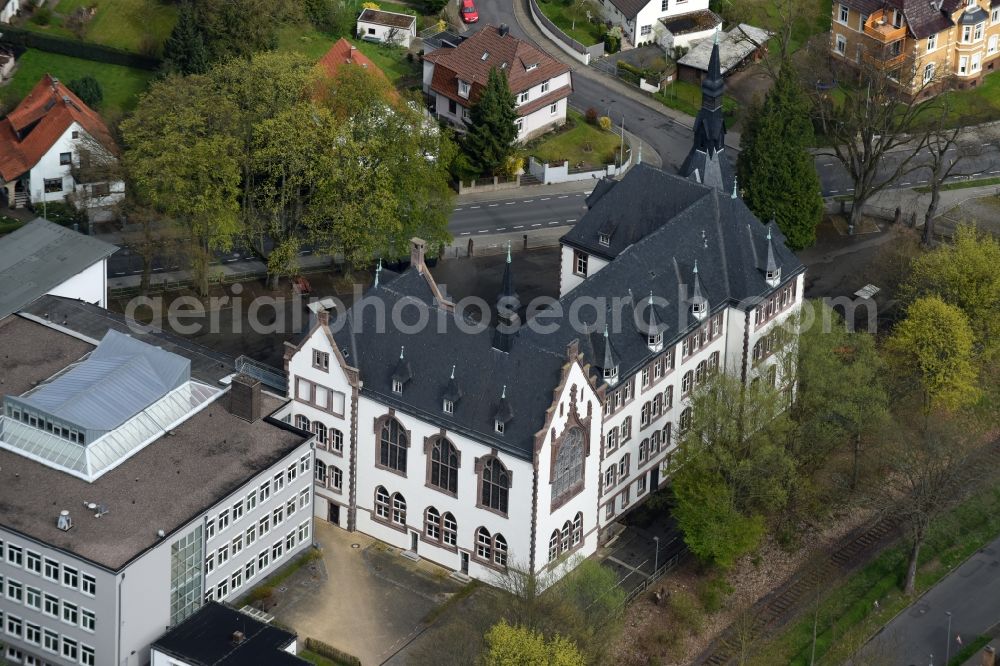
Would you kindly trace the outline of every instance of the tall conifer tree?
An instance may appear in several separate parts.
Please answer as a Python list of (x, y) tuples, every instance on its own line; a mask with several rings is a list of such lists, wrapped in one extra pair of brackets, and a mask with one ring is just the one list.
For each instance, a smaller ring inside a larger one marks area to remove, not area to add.
[(471, 162), (478, 167), (481, 174), (494, 175), (501, 171), (506, 161), (514, 152), (514, 145), (518, 132), (515, 122), (517, 117), (515, 98), (509, 87), (506, 74), (492, 67), (485, 89), (479, 99), (471, 108), (471, 123), (464, 144), (465, 150)]
[(164, 45), (164, 65), (170, 72), (184, 75), (205, 73), (208, 68), (208, 55), (203, 36), (197, 24), (196, 10), (191, 2), (185, 2), (179, 7), (178, 21)]

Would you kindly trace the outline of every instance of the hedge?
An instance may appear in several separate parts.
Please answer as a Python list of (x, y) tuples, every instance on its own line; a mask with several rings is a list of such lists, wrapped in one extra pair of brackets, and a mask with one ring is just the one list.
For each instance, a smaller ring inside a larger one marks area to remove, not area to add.
[(361, 666), (360, 659), (321, 641), (306, 637), (306, 649), (336, 662), (351, 666)]
[(653, 85), (658, 85), (662, 76), (660, 72), (649, 69), (643, 69), (635, 66), (630, 63), (623, 60), (618, 60), (617, 66), (619, 77), (626, 79), (638, 85), (640, 77), (646, 80)]
[(32, 48), (77, 58), (134, 68), (155, 71), (160, 68), (161, 61), (157, 58), (142, 55), (121, 49), (84, 42), (54, 35), (47, 35), (16, 27), (4, 25), (0, 42), (17, 47)]

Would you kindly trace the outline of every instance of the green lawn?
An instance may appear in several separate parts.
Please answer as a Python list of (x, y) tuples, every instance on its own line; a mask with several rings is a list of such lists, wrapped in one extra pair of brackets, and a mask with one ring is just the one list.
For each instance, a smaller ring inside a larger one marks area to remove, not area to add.
[(976, 87), (964, 90), (957, 90), (945, 93), (937, 97), (937, 101), (946, 100), (950, 106), (951, 126), (963, 126), (980, 124), (995, 121), (1000, 115), (1000, 75), (991, 74), (984, 77), (982, 83)]
[[(394, 84), (399, 85), (405, 78), (418, 76), (420, 72), (419, 63), (406, 60), (406, 49), (382, 45), (355, 39), (348, 40), (381, 69)], [(279, 50), (299, 53), (316, 60), (326, 53), (337, 40), (337, 38), (308, 26), (287, 26), (279, 32)]]
[(578, 3), (568, 0), (537, 0), (537, 4), (542, 13), (560, 28), (570, 37), (580, 42), (586, 47), (603, 41), (603, 33), (601, 25), (588, 22), (585, 8), (581, 8)]
[(107, 116), (115, 116), (134, 107), (139, 94), (145, 90), (154, 73), (141, 70), (80, 59), (37, 50), (29, 49), (18, 60), (18, 69), (10, 84), (0, 89), (0, 97), (8, 108), (18, 103), (47, 72), (65, 83), (88, 74), (96, 78), (102, 86), (104, 99), (98, 110)]
[(147, 53), (158, 50), (169, 35), (176, 21), (177, 15), (176, 5), (158, 0), (60, 0), (53, 6), (53, 16), (50, 26), (39, 26), (27, 20), (23, 27), (43, 33), (75, 38), (75, 36), (65, 25), (72, 12), (81, 7), (97, 6), (97, 14), (85, 25), (83, 40), (138, 53)]
[[(657, 93), (653, 96), (667, 106), (692, 116), (696, 116), (701, 106), (702, 98), (700, 86), (676, 79), (672, 83), (668, 84), (665, 89)], [(733, 98), (726, 96), (723, 100), (723, 109), (728, 125), (735, 123), (741, 111), (741, 107)]]
[(565, 126), (528, 144), (525, 148), (526, 152), (544, 162), (557, 162), (568, 160), (571, 167), (581, 163), (590, 166), (600, 166), (617, 161), (621, 143), (621, 136), (586, 123), (581, 115), (574, 111), (568, 111), (567, 122)]

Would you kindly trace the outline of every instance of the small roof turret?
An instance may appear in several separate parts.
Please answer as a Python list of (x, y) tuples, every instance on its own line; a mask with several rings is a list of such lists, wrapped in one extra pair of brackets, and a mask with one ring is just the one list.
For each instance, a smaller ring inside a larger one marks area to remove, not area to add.
[(603, 377), (608, 384), (613, 385), (618, 381), (618, 364), (619, 366), (618, 354), (612, 344), (607, 324), (603, 335), (604, 339), (603, 353), (601, 359), (601, 368)]
[(513, 419), (514, 413), (509, 401), (506, 396), (506, 385), (504, 385), (502, 391), (500, 399), (494, 414), (495, 428), (497, 432), (503, 433), (503, 427)]
[(453, 403), (457, 402), (464, 394), (460, 384), (455, 377), (455, 372), (456, 366), (452, 365), (451, 373), (449, 381), (443, 396), (444, 399)]
[(399, 358), (395, 369), (392, 376), (393, 382), (405, 385), (413, 376), (412, 370), (410, 364), (405, 358), (405, 346), (401, 346)]
[(775, 224), (772, 217), (772, 223), (768, 227), (766, 239), (767, 243), (767, 251), (765, 269), (765, 279), (769, 286), (776, 286), (780, 279), (780, 267), (777, 263), (775, 257), (772, 239), (771, 229), (771, 225)]
[(689, 300), (691, 307), (691, 311), (694, 316), (699, 319), (704, 318), (708, 310), (708, 301), (703, 294), (698, 273), (698, 269), (697, 260), (695, 260), (693, 271), (693, 281), (692, 294)]

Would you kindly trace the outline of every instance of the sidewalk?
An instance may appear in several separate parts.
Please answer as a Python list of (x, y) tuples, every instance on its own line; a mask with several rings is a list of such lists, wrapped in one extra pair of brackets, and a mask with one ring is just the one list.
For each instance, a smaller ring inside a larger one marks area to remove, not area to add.
[[(902, 214), (902, 222), (906, 222), (912, 212), (916, 213), (917, 226), (922, 227), (924, 223), (924, 218), (931, 199), (930, 193), (919, 192), (915, 189), (889, 189), (877, 194), (869, 200), (867, 206), (893, 212), (898, 206)], [(945, 190), (940, 193), (940, 199), (937, 212), (938, 230), (942, 232), (941, 218), (952, 209), (966, 201), (988, 196), (996, 195), (1000, 189), (997, 185), (984, 185), (984, 186)]]

